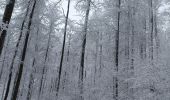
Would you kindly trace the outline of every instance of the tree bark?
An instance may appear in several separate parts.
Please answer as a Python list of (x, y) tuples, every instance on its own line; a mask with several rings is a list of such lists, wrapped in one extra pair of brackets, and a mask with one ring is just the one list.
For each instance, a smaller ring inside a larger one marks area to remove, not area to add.
[(58, 77), (57, 90), (57, 94), (56, 94), (58, 97), (58, 94), (60, 86), (61, 77), (63, 64), (64, 53), (65, 49), (66, 39), (67, 32), (68, 20), (70, 8), (70, 1), (72, 0), (68, 0), (67, 11), (65, 23), (64, 32), (63, 45), (62, 46), (61, 57), (59, 69)]
[[(15, 0), (10, 0), (6, 6), (5, 11), (4, 13), (2, 22), (4, 22), (1, 24), (7, 24), (5, 25), (6, 27), (4, 28), (8, 28), (8, 26), (10, 22), (14, 7), (15, 3)], [(1, 55), (4, 44), (7, 33), (7, 30), (5, 29), (2, 28), (4, 27), (0, 27), (0, 57)]]
[(157, 20), (157, 10), (155, 10), (154, 17), (154, 27), (155, 35), (154, 39), (155, 37), (156, 47), (156, 54), (158, 60), (159, 53), (160, 41), (158, 33), (158, 27), (157, 23), (158, 25)]
[(50, 30), (48, 34), (49, 34), (48, 39), (47, 46), (45, 54), (44, 64), (43, 65), (42, 76), (40, 80), (40, 86), (39, 90), (38, 99), (39, 100), (40, 96), (43, 91), (42, 92), (44, 82), (46, 78), (46, 74), (45, 76), (47, 68), (46, 64), (48, 60), (49, 51), (51, 42), (52, 26), (53, 27), (54, 22), (51, 21), (50, 28)]
[[(36, 69), (37, 60), (36, 57), (34, 57), (32, 63), (32, 69), (29, 80), (28, 91), (27, 95), (26, 100), (31, 100), (32, 92), (34, 81), (34, 75), (36, 72), (35, 68)], [(39, 25), (37, 30), (36, 34), (37, 32), (36, 38), (35, 51), (35, 53), (38, 53), (39, 50), (38, 45), (39, 37), (38, 39), (39, 35)]]
[(95, 87), (96, 83), (96, 76), (97, 72), (98, 60), (98, 56), (99, 42), (99, 34), (101, 33), (97, 32), (97, 36), (95, 37), (97, 37), (95, 41), (96, 43), (95, 42), (96, 47), (94, 48), (96, 49), (95, 52), (95, 59), (94, 72), (94, 78), (93, 80), (94, 84)]
[(33, 6), (29, 17), (28, 30), (26, 34), (26, 37), (24, 42), (24, 46), (22, 52), (22, 53), (21, 57), (22, 55), (21, 60), (19, 67), (19, 70), (18, 71), (15, 80), (16, 78), (13, 89), (12, 94), (11, 100), (17, 100), (18, 91), (20, 86), (20, 83), (22, 75), (24, 64), (27, 50), (28, 42), (30, 34), (30, 30), (32, 23), (32, 19), (33, 17), (36, 4), (36, 0), (34, 1), (33, 2)]
[(83, 34), (83, 41), (82, 45), (81, 58), (80, 64), (79, 75), (79, 82), (80, 96), (80, 100), (84, 100), (83, 93), (83, 87), (84, 83), (83, 85), (84, 81), (84, 69), (85, 61), (84, 63), (85, 57), (86, 42), (87, 30), (88, 26), (89, 14), (90, 10), (91, 0), (87, 0), (87, 7), (86, 12), (84, 25)]
[(103, 46), (101, 41), (103, 41), (103, 35), (102, 31), (99, 35), (100, 39), (100, 44), (99, 51), (100, 55), (99, 60), (99, 73), (100, 71), (99, 75), (101, 78), (103, 64), (102, 62), (103, 58)]
[(154, 38), (153, 40), (154, 26), (154, 21), (153, 8), (153, 2), (154, 1), (150, 0), (150, 33), (151, 31), (150, 36), (150, 43), (149, 50), (150, 52), (149, 53), (151, 61), (154, 59), (154, 49), (153, 51), (154, 47), (153, 42)]
[[(120, 27), (120, 17), (121, 11), (120, 13), (121, 0), (118, 0), (117, 9), (118, 7), (117, 20), (117, 30), (116, 34), (115, 38), (116, 36), (115, 41), (115, 70), (118, 75), (119, 70), (119, 41)], [(115, 89), (114, 87), (115, 91), (114, 98), (116, 100), (118, 100), (118, 95), (119, 97), (118, 92), (118, 87), (119, 89), (118, 84), (118, 76), (117, 74), (115, 77), (114, 75)]]

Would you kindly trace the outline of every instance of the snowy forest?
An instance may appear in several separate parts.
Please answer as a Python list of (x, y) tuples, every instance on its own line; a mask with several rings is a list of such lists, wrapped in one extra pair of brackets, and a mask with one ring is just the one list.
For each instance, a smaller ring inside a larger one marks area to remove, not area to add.
[(0, 100), (170, 100), (170, 0), (0, 0)]

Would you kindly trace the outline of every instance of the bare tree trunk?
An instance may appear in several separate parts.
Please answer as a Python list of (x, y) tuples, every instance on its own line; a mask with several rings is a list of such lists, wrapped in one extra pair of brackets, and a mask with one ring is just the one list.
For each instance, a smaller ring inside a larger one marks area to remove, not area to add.
[(154, 20), (154, 26), (155, 36), (156, 46), (156, 50), (157, 60), (158, 58), (159, 52), (160, 42), (158, 32), (157, 18), (157, 11), (155, 9)]
[[(32, 71), (31, 73), (28, 87), (28, 91), (27, 95), (26, 100), (30, 100), (31, 98), (32, 92), (32, 88), (34, 87), (32, 87), (34, 82), (33, 73)], [(32, 66), (34, 67), (35, 66), (35, 62), (36, 62), (34, 57)]]
[[(8, 28), (8, 26), (10, 22), (14, 7), (15, 3), (15, 0), (9, 0), (8, 4), (6, 6), (5, 11), (3, 17), (3, 21), (2, 19), (3, 23), (1, 24), (6, 24), (5, 26), (7, 26), (4, 28)], [(0, 57), (1, 55), (4, 44), (7, 33), (7, 30), (5, 29), (3, 29), (3, 25), (2, 26), (2, 28), (0, 25)]]
[[(2, 95), (1, 100), (4, 100), (5, 88), (6, 90), (5, 86), (6, 88), (6, 82), (8, 81), (5, 81), (3, 86), (4, 86), (2, 93)], [(7, 77), (4, 78), (7, 79)]]
[(99, 46), (100, 51), (98, 52), (100, 52), (99, 65), (99, 72), (100, 72), (99, 74), (100, 78), (102, 73), (102, 69), (103, 63), (102, 65), (103, 55), (103, 46), (101, 41), (103, 41), (103, 36), (102, 31), (99, 36), (100, 36), (100, 48)]
[(42, 92), (44, 82), (46, 79), (46, 75), (47, 65), (45, 64), (47, 64), (49, 52), (51, 41), (52, 28), (54, 23), (51, 21), (50, 28), (50, 32), (47, 34), (49, 34), (48, 39), (47, 46), (45, 54), (44, 64), (43, 65), (42, 76), (40, 80), (40, 86), (39, 90), (38, 99), (39, 100), (40, 96), (41, 95), (43, 91)]
[[(119, 70), (119, 41), (120, 27), (120, 17), (121, 11), (120, 13), (121, 0), (118, 0), (117, 9), (118, 7), (117, 21), (117, 30), (116, 34), (115, 38), (116, 36), (115, 43), (115, 70), (117, 73), (118, 75)], [(118, 88), (118, 76), (117, 74), (115, 77), (114, 75), (114, 79), (113, 77), (115, 84), (115, 89), (114, 87), (115, 91), (114, 98), (116, 100), (118, 100), (119, 95), (118, 94), (119, 91), (118, 90), (119, 86)]]
[[(126, 76), (127, 74), (126, 78), (129, 78), (129, 69), (130, 61), (129, 63), (130, 59), (130, 31), (131, 19), (130, 21), (131, 17), (130, 19), (131, 13), (131, 3), (132, 2), (128, 1), (128, 17), (127, 15), (128, 20), (127, 29), (126, 28), (127, 32), (125, 36), (126, 43), (125, 44), (125, 51), (126, 65)], [(129, 87), (129, 82), (125, 82), (127, 94), (129, 94), (129, 89), (130, 85)]]
[[(37, 62), (36, 57), (33, 58), (32, 66), (32, 70), (30, 76), (28, 88), (28, 92), (27, 95), (26, 100), (31, 100), (32, 92), (34, 81), (34, 75), (36, 72), (35, 73), (36, 65), (36, 60)], [(38, 53), (38, 45), (39, 37), (38, 39), (39, 35), (39, 26), (37, 30), (36, 40), (35, 49), (35, 53)]]
[(130, 45), (129, 41), (130, 39), (129, 35), (130, 33), (130, 22), (131, 24), (130, 19), (130, 14), (131, 16), (130, 7), (130, 2), (128, 2), (128, 21), (129, 19), (127, 29), (128, 30), (126, 36), (125, 35), (125, 40), (127, 40), (126, 44), (125, 45), (125, 55), (127, 59), (128, 65), (129, 68), (129, 60), (130, 56), (129, 58), (130, 53), (130, 49), (129, 51)]
[(94, 78), (93, 80), (94, 84), (95, 87), (96, 83), (96, 76), (97, 72), (98, 60), (98, 56), (99, 42), (99, 32), (97, 32), (96, 41), (95, 39), (96, 43), (96, 47), (94, 48), (96, 48), (95, 55), (95, 59), (94, 72)]
[(151, 31), (150, 36), (150, 41), (149, 50), (150, 52), (149, 53), (151, 61), (153, 61), (154, 57), (154, 52), (153, 54), (154, 50), (153, 52), (154, 47), (153, 42), (154, 39), (153, 38), (154, 26), (154, 22), (153, 9), (153, 2), (154, 1), (150, 0), (150, 13), (149, 11), (150, 15), (150, 33)]
[(87, 31), (88, 25), (89, 16), (90, 8), (91, 0), (87, 0), (87, 7), (86, 11), (85, 20), (83, 34), (83, 41), (82, 45), (81, 58), (80, 64), (79, 75), (79, 82), (80, 96), (80, 100), (84, 100), (83, 93), (83, 87), (84, 83), (83, 85), (84, 81), (84, 69), (85, 61), (84, 63), (85, 57), (86, 42)]
[(140, 43), (141, 41), (139, 49), (140, 51), (139, 50), (140, 56), (140, 58), (143, 60), (145, 60), (146, 56), (146, 42), (147, 44), (146, 39), (146, 18), (144, 18), (142, 22), (143, 24), (143, 30), (144, 30), (142, 35), (141, 33), (141, 38)]
[[(133, 6), (131, 14), (131, 21), (130, 19), (131, 22), (131, 26), (130, 24), (131, 28), (131, 67), (130, 68), (132, 73), (134, 72), (134, 56), (135, 50), (134, 45), (135, 39), (134, 41), (135, 37), (134, 24), (133, 19), (134, 21), (135, 10)], [(134, 74), (132, 74), (132, 75), (133, 75)]]
[(61, 77), (62, 71), (63, 61), (65, 48), (66, 40), (67, 29), (68, 21), (69, 14), (70, 6), (70, 0), (68, 0), (67, 13), (65, 22), (64, 35), (62, 49), (61, 58), (60, 63), (58, 77), (57, 90), (57, 94), (56, 94), (58, 97), (58, 94), (60, 86)]
[(8, 37), (6, 47), (4, 47), (4, 54), (2, 62), (2, 64), (0, 72), (0, 80), (1, 80), (4, 68), (7, 60), (6, 61), (7, 56), (6, 58), (7, 54), (7, 50), (9, 43), (10, 39), (8, 35)]
[[(134, 22), (135, 18), (134, 20), (135, 11), (135, 7), (132, 8), (131, 17), (129, 18), (131, 18), (130, 22), (131, 20), (130, 24), (131, 22), (130, 28), (131, 26), (131, 60), (130, 58), (131, 62), (130, 69), (131, 75), (130, 73), (131, 76), (129, 77), (133, 77), (134, 75), (134, 65), (135, 55), (134, 57), (135, 53), (135, 49), (134, 45), (135, 41), (135, 34), (134, 27), (135, 29)], [(131, 96), (132, 98), (130, 99), (134, 100), (133, 93), (134, 95), (134, 89), (132, 88), (130, 89), (130, 93), (133, 94)], [(131, 83), (131, 87), (132, 87), (133, 83), (132, 85)], [(133, 5), (135, 5), (134, 2)]]
[(145, 32), (144, 36), (144, 40), (143, 53), (143, 57), (144, 59), (147, 58), (147, 24), (146, 19), (145, 17), (144, 26), (144, 34)]
[(23, 68), (25, 60), (27, 50), (28, 42), (30, 34), (30, 30), (32, 23), (32, 19), (33, 17), (36, 4), (36, 0), (34, 2), (33, 0), (33, 5), (32, 10), (29, 17), (28, 30), (26, 34), (26, 37), (24, 42), (24, 46), (22, 51), (21, 60), (19, 67), (19, 69), (15, 78), (16, 79), (14, 85), (13, 89), (12, 94), (11, 100), (17, 100), (18, 91), (20, 86), (21, 77), (22, 77)]
[(69, 37), (68, 45), (67, 58), (67, 62), (69, 62), (70, 51), (71, 41), (71, 34), (69, 34), (69, 35), (68, 39)]

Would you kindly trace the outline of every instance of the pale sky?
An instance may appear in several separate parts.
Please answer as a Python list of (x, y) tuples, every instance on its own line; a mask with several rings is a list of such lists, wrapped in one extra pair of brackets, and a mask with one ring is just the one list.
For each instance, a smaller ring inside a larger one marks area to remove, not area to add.
[[(69, 17), (70, 19), (75, 20), (79, 20), (80, 18), (81, 17), (77, 15), (79, 15), (75, 8), (74, 9), (75, 3), (76, 2), (71, 0), (70, 10)], [(69, 1), (65, 0), (62, 2), (62, 6), (64, 10), (66, 16), (68, 2)]]
[(161, 6), (160, 5), (159, 11), (160, 13), (163, 12), (169, 8), (170, 8), (170, 5), (166, 4), (165, 4)]

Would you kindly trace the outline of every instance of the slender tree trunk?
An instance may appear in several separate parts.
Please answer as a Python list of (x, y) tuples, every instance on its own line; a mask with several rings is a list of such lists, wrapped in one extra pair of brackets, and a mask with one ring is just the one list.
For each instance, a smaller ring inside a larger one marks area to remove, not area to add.
[(5, 81), (3, 86), (4, 86), (2, 93), (1, 100), (4, 100), (5, 88), (6, 90), (5, 86), (6, 88), (6, 84), (7, 80), (6, 82), (7, 78), (6, 76), (5, 78), (6, 80)]
[(22, 51), (21, 60), (19, 67), (19, 69), (15, 78), (16, 79), (14, 85), (13, 89), (12, 94), (11, 100), (17, 100), (18, 91), (20, 86), (21, 77), (22, 77), (23, 68), (25, 60), (27, 49), (30, 32), (30, 30), (32, 23), (32, 19), (33, 17), (36, 4), (36, 0), (34, 1), (33, 2), (33, 6), (29, 17), (28, 30), (26, 34), (26, 37), (24, 42), (24, 46)]
[[(131, 21), (130, 19), (131, 23), (131, 26), (130, 24), (131, 30), (131, 60), (130, 58), (131, 62), (130, 69), (131, 75), (130, 73), (131, 76), (129, 77), (133, 77), (134, 75), (134, 65), (135, 55), (134, 57), (135, 53), (135, 47), (134, 49), (135, 38), (135, 34), (134, 27), (135, 29), (134, 22), (135, 18), (134, 20), (135, 10), (135, 9), (133, 6), (131, 14)], [(134, 95), (134, 91), (132, 87), (130, 90), (130, 92), (132, 95), (131, 94), (132, 98), (130, 99), (134, 100), (133, 93)], [(134, 84), (131, 84), (131, 88), (133, 85)], [(135, 3), (132, 4), (135, 5)]]
[(66, 39), (67, 31), (68, 21), (70, 6), (70, 1), (72, 0), (68, 0), (67, 13), (65, 22), (64, 33), (63, 43), (62, 48), (62, 52), (61, 50), (62, 54), (61, 52), (61, 57), (59, 69), (58, 77), (57, 90), (57, 94), (56, 94), (58, 97), (58, 94), (60, 86), (61, 77), (63, 64), (64, 53), (65, 49)]
[(69, 62), (70, 52), (71, 40), (71, 34), (69, 34), (69, 38), (68, 45), (67, 58), (67, 62)]
[(144, 59), (147, 58), (147, 22), (145, 17), (144, 24), (144, 42), (143, 46), (144, 44), (143, 49), (143, 57)]
[[(120, 27), (120, 17), (121, 11), (120, 13), (121, 0), (118, 0), (117, 9), (118, 7), (117, 21), (117, 29), (115, 43), (115, 70), (117, 73), (118, 75), (119, 69), (119, 41)], [(118, 76), (117, 74), (114, 78), (115, 86), (114, 90), (115, 88), (115, 92), (114, 96), (115, 94), (114, 99), (117, 100), (118, 100), (119, 95), (118, 94), (119, 91), (118, 90), (119, 86), (118, 88)]]
[(140, 51), (139, 50), (141, 60), (146, 60), (146, 57), (147, 53), (146, 55), (147, 50), (146, 52), (147, 44), (147, 22), (146, 17), (145, 15), (143, 21), (142, 19), (143, 26), (144, 27), (142, 27), (144, 31), (143, 30), (143, 34), (141, 34), (141, 38), (140, 43), (141, 41), (139, 49)]
[(130, 52), (129, 48), (130, 48), (129, 42), (130, 38), (129, 39), (130, 29), (130, 13), (131, 15), (130, 10), (130, 2), (128, 2), (128, 21), (129, 19), (127, 29), (128, 30), (126, 36), (125, 35), (125, 40), (127, 40), (125, 46), (125, 55), (127, 59), (127, 62), (128, 66), (126, 67), (129, 67), (129, 56)]
[[(131, 3), (132, 2), (128, 1), (128, 17), (127, 15), (128, 20), (127, 29), (126, 28), (127, 32), (125, 36), (126, 43), (125, 44), (125, 50), (126, 64), (126, 76), (127, 74), (126, 78), (129, 78), (129, 68), (130, 62), (129, 64), (130, 58), (130, 22), (131, 24), (130, 20), (131, 10), (130, 12), (131, 7)], [(129, 83), (130, 82), (126, 82), (127, 95), (128, 93), (129, 95), (129, 86), (130, 88)]]
[(153, 52), (154, 47), (153, 42), (154, 39), (153, 39), (154, 25), (154, 21), (153, 8), (153, 2), (154, 1), (150, 0), (150, 33), (151, 31), (150, 36), (150, 44), (149, 49), (150, 53), (149, 51), (150, 55), (149, 53), (151, 61), (153, 61), (154, 57), (154, 52), (153, 54), (154, 50)]
[(156, 48), (156, 52), (157, 58), (158, 60), (159, 50), (160, 45), (159, 41), (160, 43), (158, 32), (157, 18), (157, 11), (155, 9), (154, 20), (154, 28), (155, 34)]
[(83, 34), (83, 41), (82, 45), (81, 58), (80, 64), (79, 75), (79, 81), (80, 95), (80, 100), (84, 100), (83, 93), (84, 78), (84, 69), (85, 61), (84, 63), (85, 58), (85, 54), (86, 44), (86, 39), (88, 26), (89, 14), (90, 10), (91, 0), (87, 0), (87, 7), (86, 11), (85, 20)]
[[(29, 83), (28, 88), (28, 92), (26, 98), (26, 100), (31, 100), (32, 91), (33, 87), (32, 87), (34, 83), (34, 81), (33, 72), (31, 72)], [(36, 62), (34, 57), (32, 66), (34, 67), (35, 66), (35, 62)]]
[(100, 51), (98, 52), (100, 52), (99, 65), (99, 72), (100, 72), (99, 74), (100, 78), (102, 73), (102, 69), (103, 63), (102, 65), (103, 53), (103, 46), (101, 41), (103, 41), (103, 36), (102, 31), (99, 36), (100, 36), (100, 48), (99, 46)]
[[(135, 50), (134, 45), (135, 39), (134, 41), (135, 37), (134, 24), (134, 20), (135, 10), (133, 6), (131, 14), (131, 21), (130, 19), (131, 23), (131, 26), (130, 24), (131, 30), (131, 67), (130, 68), (132, 73), (134, 72), (134, 54)], [(132, 74), (132, 75), (133, 75), (134, 74)]]
[(94, 87), (96, 84), (96, 76), (97, 72), (98, 60), (98, 55), (99, 41), (99, 32), (97, 32), (96, 45), (95, 57), (95, 61), (94, 72), (94, 77), (93, 81), (94, 83)]
[(2, 64), (0, 72), (0, 80), (1, 80), (4, 68), (5, 65), (7, 60), (6, 61), (7, 56), (6, 58), (7, 54), (7, 50), (9, 43), (10, 39), (8, 35), (8, 37), (6, 47), (4, 49), (4, 54), (2, 62)]
[[(32, 70), (30, 76), (28, 88), (28, 92), (27, 95), (26, 100), (31, 100), (32, 92), (34, 81), (34, 75), (36, 72), (35, 68), (36, 70), (36, 60), (37, 62), (36, 57), (33, 58), (32, 66)], [(38, 52), (38, 47), (39, 37), (38, 39), (39, 35), (39, 25), (37, 30), (36, 34), (37, 32), (36, 39), (35, 50), (35, 54), (39, 53)]]
[[(2, 24), (6, 24), (5, 27), (6, 28), (8, 28), (8, 26), (10, 22), (14, 7), (15, 4), (15, 0), (9, 0), (8, 4), (6, 6), (5, 11), (3, 17), (3, 21), (2, 19), (3, 23)], [(7, 30), (3, 28), (3, 25), (2, 26), (1, 28), (0, 26), (0, 57), (2, 52), (2, 51), (4, 44), (7, 33)]]
[(42, 76), (40, 80), (40, 87), (38, 92), (39, 92), (38, 96), (38, 100), (40, 99), (40, 95), (41, 95), (43, 91), (42, 92), (44, 82), (46, 79), (46, 74), (47, 66), (46, 66), (48, 59), (49, 52), (51, 41), (52, 28), (54, 23), (52, 22), (54, 21), (51, 21), (50, 28), (50, 30), (48, 34), (49, 34), (48, 39), (47, 46), (45, 54), (44, 64), (43, 65)]

